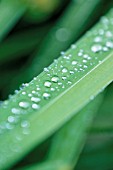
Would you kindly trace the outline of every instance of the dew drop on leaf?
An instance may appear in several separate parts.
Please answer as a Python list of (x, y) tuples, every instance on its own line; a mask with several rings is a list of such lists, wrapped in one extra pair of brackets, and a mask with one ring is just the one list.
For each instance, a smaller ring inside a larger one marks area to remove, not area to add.
[(68, 69), (67, 71), (67, 68), (63, 68), (62, 71), (62, 73), (67, 73)]
[(51, 81), (55, 83), (57, 83), (59, 80), (60, 79), (56, 76), (55, 76), (51, 78)]
[(50, 98), (50, 94), (45, 92), (46, 93), (43, 93), (44, 100), (45, 99), (49, 99)]
[(19, 102), (19, 105), (20, 107), (25, 109), (29, 107), (29, 103), (24, 101), (20, 101), (22, 102)]
[(31, 97), (31, 101), (35, 102), (37, 102), (35, 103), (40, 102), (41, 99), (36, 97)]
[(20, 114), (20, 110), (16, 108), (12, 108), (11, 111), (13, 114)]
[(49, 88), (49, 86), (50, 88), (52, 83), (50, 81), (46, 81), (44, 84), (44, 86)]
[(78, 62), (74, 60), (73, 62), (72, 60), (72, 65), (76, 65), (77, 63)]
[(32, 108), (37, 110), (38, 108), (39, 110), (40, 106), (36, 104), (32, 104)]
[(91, 47), (92, 52), (96, 53), (102, 50), (102, 46), (100, 44), (96, 44)]

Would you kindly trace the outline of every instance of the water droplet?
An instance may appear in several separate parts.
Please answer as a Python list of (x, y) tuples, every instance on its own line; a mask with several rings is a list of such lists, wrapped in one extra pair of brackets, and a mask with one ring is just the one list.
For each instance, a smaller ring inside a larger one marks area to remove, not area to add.
[(14, 123), (12, 122), (8, 123), (6, 123), (5, 127), (6, 125), (6, 129), (10, 130), (14, 128), (14, 125), (10, 123)]
[(83, 60), (83, 63), (87, 63), (87, 60)]
[(25, 135), (29, 135), (30, 133), (30, 129), (28, 128), (23, 128), (23, 134)]
[(32, 104), (32, 108), (37, 110), (38, 108), (39, 110), (40, 106), (36, 104)]
[(62, 71), (62, 73), (67, 73), (68, 69), (67, 71), (67, 68), (63, 68)]
[(10, 123), (14, 123), (15, 121), (15, 117), (13, 116), (9, 116), (8, 119), (9, 124)]
[(72, 44), (71, 47), (72, 49), (76, 49), (76, 45), (74, 44)]
[(38, 103), (36, 102), (40, 102), (41, 99), (36, 97), (32, 97), (31, 100), (32, 101)]
[(48, 68), (44, 68), (45, 73), (46, 72), (49, 72), (49, 69)]
[(33, 80), (37, 80), (37, 77), (34, 77)]
[(24, 101), (21, 101), (19, 104), (19, 105), (21, 108), (25, 108), (25, 109), (29, 107), (29, 103)]
[(109, 41), (106, 42), (106, 47), (111, 48), (113, 48), (113, 42)]
[(69, 84), (69, 85), (73, 83), (70, 81), (68, 81), (67, 84)]
[(43, 93), (44, 100), (45, 99), (49, 99), (50, 98), (50, 94), (45, 92), (46, 93)]
[(80, 52), (79, 51), (78, 56), (82, 56), (83, 54), (84, 53)]
[(51, 88), (51, 82), (50, 81), (46, 81), (44, 84), (44, 86), (49, 88), (50, 86)]
[(104, 17), (101, 17), (101, 22), (106, 25), (110, 22), (109, 21), (107, 17), (106, 16), (102, 16)]
[(76, 65), (77, 63), (78, 62), (74, 60), (73, 62), (72, 60), (72, 65)]
[(84, 54), (83, 57), (84, 59), (88, 59), (89, 58), (88, 54)]
[(29, 92), (28, 97), (32, 97), (32, 93), (31, 95)]
[(103, 29), (99, 29), (99, 34), (102, 35), (104, 34), (104, 30)]
[(36, 94), (36, 91), (34, 90), (33, 89), (32, 94)]
[(55, 83), (57, 83), (59, 80), (60, 79), (56, 76), (55, 76), (51, 78), (51, 81)]
[(26, 95), (26, 92), (24, 91), (23, 90), (22, 95)]
[(41, 88), (37, 87), (37, 91), (40, 91), (40, 89)]
[(85, 68), (88, 68), (88, 66), (86, 65), (82, 66)]
[(54, 91), (55, 91), (55, 88), (52, 88), (49, 90)]
[(102, 40), (102, 38), (98, 36), (99, 37), (95, 37), (94, 42), (101, 42)]
[(108, 48), (107, 47), (103, 47), (103, 49), (102, 50), (106, 52), (108, 51)]
[(65, 55), (65, 52), (63, 51), (62, 50), (61, 55)]
[(113, 38), (113, 34), (109, 31), (106, 32), (106, 37), (111, 38)]
[(92, 52), (96, 53), (102, 50), (102, 46), (100, 44), (96, 44), (91, 47)]
[(66, 80), (67, 78), (68, 77), (64, 76), (63, 75), (62, 80)]
[(30, 126), (30, 123), (26, 120), (21, 122), (21, 127), (25, 128)]
[(20, 110), (16, 108), (12, 108), (11, 111), (13, 114), (20, 114)]
[(70, 74), (74, 74), (74, 71), (72, 70), (70, 70)]
[(73, 69), (76, 71), (78, 71), (78, 69), (76, 68)]

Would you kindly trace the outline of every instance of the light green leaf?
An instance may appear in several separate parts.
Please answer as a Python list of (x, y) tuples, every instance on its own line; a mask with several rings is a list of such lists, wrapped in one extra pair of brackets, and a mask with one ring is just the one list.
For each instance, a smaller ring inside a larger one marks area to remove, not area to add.
[(66, 52), (62, 54), (62, 56), (51, 65), (47, 68), (45, 68), (43, 73), (42, 73), (32, 81), (28, 84), (25, 84), (23, 89), (2, 104), (0, 110), (0, 127), (1, 132), (0, 141), (0, 170), (11, 166), (15, 163), (30, 151), (36, 146), (52, 134), (87, 104), (104, 88), (113, 80), (113, 46), (112, 35), (113, 34), (112, 23), (113, 12), (112, 8), (108, 15), (102, 18), (100, 22), (79, 41), (74, 45)]
[(13, 27), (18, 21), (25, 11), (25, 7), (24, 5), (19, 2), (21, 1), (15, 0), (2, 0), (0, 3), (0, 41), (4, 38)]

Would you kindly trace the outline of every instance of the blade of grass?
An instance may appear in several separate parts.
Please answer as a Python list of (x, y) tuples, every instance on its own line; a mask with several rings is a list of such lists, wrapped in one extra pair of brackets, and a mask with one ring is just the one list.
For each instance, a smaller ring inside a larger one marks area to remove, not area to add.
[(75, 116), (64, 126), (62, 128), (55, 136), (53, 139), (52, 147), (50, 149), (48, 160), (61, 160), (67, 163), (73, 167), (72, 170), (76, 164), (77, 160), (85, 142), (86, 137), (87, 133), (87, 129), (89, 128), (96, 113), (100, 105), (102, 98), (102, 96), (98, 96), (95, 100), (89, 104), (81, 111)]
[[(95, 127), (96, 121), (100, 122), (101, 123), (105, 113), (100, 111), (112, 110), (112, 103), (113, 93), (111, 93), (113, 85), (112, 87), (112, 85), (106, 89), (104, 95), (104, 101), (102, 104), (103, 98), (103, 96), (98, 97), (95, 99), (96, 101), (97, 102), (93, 101), (93, 104), (90, 104), (83, 109), (80, 113), (76, 113), (79, 115), (75, 115), (73, 119), (71, 120), (58, 131), (53, 138), (52, 146), (51, 147), (49, 153), (49, 157), (47, 157), (46, 163), (50, 164), (51, 161), (61, 160), (68, 164), (68, 165), (71, 164), (70, 168), (74, 167), (71, 165), (76, 165), (77, 159), (77, 158), (79, 155), (80, 148), (82, 148), (82, 144), (84, 144), (85, 140), (84, 136), (86, 136), (90, 129), (91, 136), (94, 136), (94, 142), (95, 140), (97, 141), (101, 140), (101, 147), (102, 149), (107, 146), (102, 145), (102, 143), (106, 140), (100, 139), (95, 139), (95, 135), (101, 135), (101, 137), (104, 136), (112, 134), (113, 130), (113, 127), (111, 127), (111, 128), (103, 124), (104, 126), (99, 127)], [(94, 112), (96, 112), (95, 108), (98, 109), (98, 104), (100, 107), (100, 103), (102, 103), (100, 108), (96, 117), (97, 117), (95, 121), (92, 126), (89, 125), (91, 120), (92, 119), (89, 118), (94, 117)], [(39, 165), (40, 164), (33, 165), (33, 164), (28, 167), (23, 167), (22, 169), (33, 169), (37, 167), (38, 169)], [(98, 151), (98, 147), (97, 145), (92, 149)], [(91, 153), (91, 147), (89, 151), (88, 157), (90, 157)], [(110, 115), (110, 120), (107, 120), (108, 123), (111, 119), (112, 121), (111, 116), (113, 115)], [(94, 146), (96, 144), (92, 143), (90, 145)], [(90, 110), (89, 115), (87, 115), (88, 113), (86, 112)], [(81, 126), (84, 126), (84, 128), (81, 128)], [(33, 156), (36, 156), (37, 158), (37, 154)], [(109, 162), (109, 159), (106, 161)], [(100, 154), (100, 150), (99, 148), (99, 152)], [(42, 162), (42, 166), (43, 168), (43, 164)], [(46, 169), (45, 165), (44, 168)], [(102, 168), (101, 166), (98, 167)], [(106, 137), (109, 138), (109, 136)], [(93, 107), (90, 106), (92, 105)], [(82, 114), (83, 112), (83, 116)], [(100, 117), (99, 115), (100, 113)], [(83, 123), (82, 121), (83, 119)]]
[(17, 170), (24, 170), (22, 169), (27, 170), (57, 170), (55, 169), (60, 170), (71, 170), (71, 167), (69, 165), (62, 161), (51, 161), (53, 162), (49, 161), (47, 162), (45, 162), (41, 164), (37, 165), (28, 166), (24, 168), (20, 168)]
[[(28, 84), (23, 85), (26, 86), (16, 94), (2, 104), (0, 110), (0, 124), (1, 128), (0, 145), (0, 167), (1, 169), (12, 166), (16, 162), (25, 155), (36, 146), (52, 134), (73, 116), (81, 109), (104, 88), (113, 80), (113, 66), (112, 68), (113, 60), (113, 53), (111, 37), (108, 36), (108, 32), (109, 30), (109, 35), (113, 34), (112, 24), (113, 10), (112, 10), (90, 31), (79, 41), (68, 50), (66, 53), (47, 68), (45, 68), (43, 73), (42, 73), (32, 81)], [(99, 35), (103, 41), (99, 44), (94, 41)], [(105, 31), (107, 26), (107, 32)], [(78, 56), (82, 54), (82, 56)]]
[(2, 2), (1, 0), (0, 7), (0, 41), (4, 38), (13, 27), (18, 21), (25, 11), (25, 7), (24, 5), (19, 2), (21, 1), (15, 0), (3, 0)]
[[(101, 103), (103, 97), (104, 96), (100, 95), (94, 101), (89, 104), (76, 115), (65, 125), (57, 132), (53, 138), (52, 145), (50, 149), (49, 154), (46, 161), (50, 164), (50, 162), (54, 162), (58, 161), (65, 162), (70, 168), (70, 170), (72, 170), (76, 164), (78, 158), (83, 146), (84, 145), (87, 134), (87, 130), (90, 126), (95, 115)], [(29, 168), (24, 167), (23, 169), (32, 169), (33, 165), (31, 166), (29, 166)], [(37, 166), (38, 169), (39, 164), (34, 166), (36, 167)], [(60, 168), (59, 166), (59, 170), (62, 166), (62, 163)], [(46, 168), (44, 169), (46, 170)]]
[(62, 8), (63, 5), (67, 3), (67, 1), (70, 1), (68, 0), (61, 0), (63, 1), (57, 0), (45, 0), (47, 1), (43, 0), (39, 1), (31, 0), (33, 1), (26, 0), (22, 0), (25, 4), (27, 6), (27, 10), (24, 16), (24, 19), (27, 20), (27, 21), (32, 23), (34, 22), (38, 23), (36, 22), (43, 22), (47, 20), (53, 16), (53, 14), (59, 12), (60, 8)]
[(92, 126), (94, 126), (91, 128), (93, 128), (92, 130), (96, 128), (97, 129), (102, 129), (102, 128), (107, 130), (107, 127), (109, 131), (110, 129), (108, 128), (112, 127), (113, 123), (112, 124), (113, 116), (113, 104), (112, 106), (113, 98), (113, 84), (110, 84), (112, 85), (108, 87), (107, 90), (104, 101), (101, 108), (100, 108), (98, 116), (95, 120)]
[[(111, 137), (107, 136), (103, 136), (105, 137), (103, 139), (102, 136), (98, 135), (96, 139), (95, 138), (94, 136), (91, 141), (90, 142), (90, 137), (88, 140), (89, 142), (87, 142), (82, 154), (81, 155), (80, 159), (79, 160), (76, 168), (77, 170), (85, 168), (83, 169), (95, 169), (99, 170), (102, 169), (100, 170), (106, 169), (104, 170), (108, 169), (112, 169), (113, 152), (112, 145), (113, 147), (112, 140), (113, 134)], [(100, 141), (100, 145), (98, 146), (96, 143), (96, 147), (94, 143), (95, 141), (97, 144), (99, 139)], [(102, 140), (105, 138), (106, 138), (106, 140)], [(100, 139), (99, 138), (100, 136)]]
[[(97, 11), (101, 11), (101, 5), (102, 5), (104, 1), (102, 0), (98, 0), (92, 1), (94, 0), (89, 0), (83, 1), (85, 0), (81, 0), (79, 1), (71, 1), (70, 5), (69, 5), (55, 25), (50, 31), (46, 37), (40, 48), (40, 49), (32, 61), (30, 59), (29, 63), (22, 69), (23, 78), (21, 75), (21, 71), (20, 74), (12, 81), (11, 85), (11, 89), (13, 89), (13, 90), (18, 87), (18, 83), (20, 85), (21, 83), (29, 81), (35, 76), (39, 74), (42, 70), (42, 69), (50, 64), (53, 60), (59, 56), (60, 52), (65, 50), (69, 47), (71, 43), (77, 40), (84, 31), (88, 29), (92, 22), (94, 24), (94, 20), (98, 17), (96, 17)], [(25, 69), (26, 66), (26, 71)]]
[(113, 104), (112, 106), (113, 96), (113, 86), (112, 84), (106, 89), (106, 93), (102, 104), (97, 117), (96, 118), (90, 130), (90, 134), (88, 140), (78, 163), (77, 168), (78, 169), (83, 169), (83, 167), (86, 169), (95, 169), (99, 170), (108, 169), (112, 169), (113, 151), (112, 143), (113, 133), (112, 120), (113, 114), (112, 110)]
[(0, 46), (0, 64), (2, 64), (15, 58), (19, 57), (23, 55), (27, 55), (31, 52), (36, 48), (37, 45), (38, 47), (40, 42), (41, 44), (41, 41), (44, 37), (48, 31), (50, 27), (51, 24), (47, 25), (43, 28), (41, 27), (29, 30), (26, 30), (22, 32), (19, 32), (13, 35), (7, 39), (3, 42), (2, 43)]

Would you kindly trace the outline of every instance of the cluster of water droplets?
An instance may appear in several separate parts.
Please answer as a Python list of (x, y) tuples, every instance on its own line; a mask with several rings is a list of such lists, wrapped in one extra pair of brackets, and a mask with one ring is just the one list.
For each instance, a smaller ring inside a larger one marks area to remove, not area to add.
[[(101, 27), (99, 26), (91, 31), (87, 33), (86, 38), (85, 38), (76, 44), (71, 45), (71, 49), (66, 52), (61, 51), (61, 57), (53, 62), (54, 63), (47, 68), (44, 68), (44, 72), (40, 75), (32, 80), (29, 84), (27, 83), (22, 85), (19, 91), (15, 91), (16, 95), (10, 97), (10, 99), (2, 104), (0, 110), (2, 117), (2, 112), (6, 114), (5, 119), (0, 121), (0, 134), (2, 135), (5, 131), (9, 131), (13, 129), (17, 124), (21, 128), (23, 135), (28, 135), (30, 132), (30, 122), (26, 119), (26, 115), (30, 115), (41, 110), (42, 107), (46, 105), (50, 101), (60, 94), (62, 92), (69, 87), (78, 80), (84, 75), (98, 63), (100, 63), (104, 56), (106, 52), (108, 52), (113, 49), (113, 29), (110, 28), (113, 27), (113, 11), (112, 16), (109, 20), (106, 16), (101, 19)], [(21, 139), (21, 137), (17, 134), (15, 138), (19, 142)], [(88, 41), (89, 42), (88, 46), (87, 45)], [(59, 30), (62, 32), (63, 30)], [(7, 115), (6, 113), (7, 110)]]
[(103, 52), (107, 52), (111, 49), (113, 49), (113, 33), (112, 29), (109, 29), (110, 27), (112, 28), (113, 26), (113, 18), (112, 18), (109, 20), (107, 16), (105, 16), (101, 18), (101, 20), (102, 28), (98, 29), (95, 33), (96, 37), (95, 35), (93, 42), (94, 40), (94, 45), (92, 45), (91, 49), (94, 53)]

